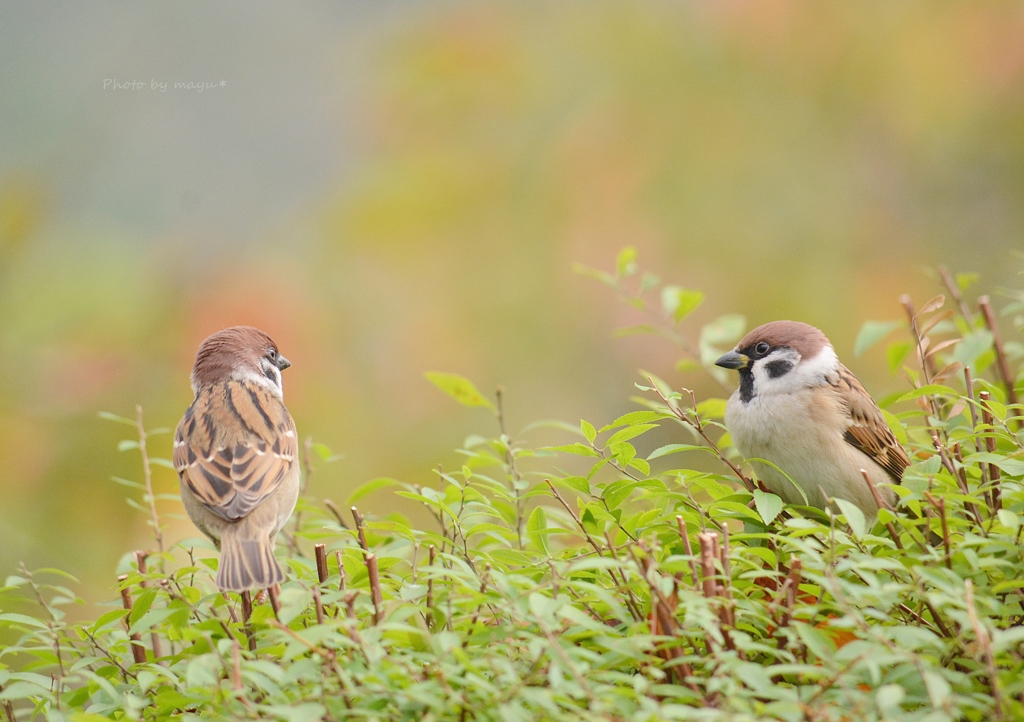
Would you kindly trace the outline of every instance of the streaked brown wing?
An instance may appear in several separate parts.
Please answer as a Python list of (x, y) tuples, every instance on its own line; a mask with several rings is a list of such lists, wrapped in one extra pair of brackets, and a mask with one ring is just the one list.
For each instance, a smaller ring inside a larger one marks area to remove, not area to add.
[(297, 458), (297, 440), (294, 423), (281, 400), (267, 389), (252, 382), (233, 380), (202, 391), (180, 422), (175, 435), (174, 464), (183, 481), (201, 502), (217, 515), (231, 522), (244, 517), (275, 491)]
[(832, 387), (840, 399), (848, 414), (850, 423), (844, 434), (844, 439), (853, 446), (864, 453), (881, 466), (896, 483), (900, 483), (904, 471), (910, 462), (906, 452), (897, 440), (886, 422), (881, 410), (852, 373), (840, 364), (835, 376), (829, 380)]

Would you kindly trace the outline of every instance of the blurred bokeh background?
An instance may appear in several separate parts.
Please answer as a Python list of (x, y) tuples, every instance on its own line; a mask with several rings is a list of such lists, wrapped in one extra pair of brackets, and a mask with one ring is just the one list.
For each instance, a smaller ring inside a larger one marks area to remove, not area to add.
[[(984, 290), (1017, 283), (1016, 248), (1024, 231), (1024, 6), (1018, 3), (662, 2), (483, 3), (479, 2), (181, 2), (4, 3), (0, 14), (0, 578), (25, 564), (63, 568), (84, 580), (87, 598), (109, 597), (120, 555), (149, 544), (145, 522), (110, 476), (141, 479), (137, 453), (116, 451), (131, 429), (97, 418), (101, 409), (130, 417), (141, 403), (149, 427), (173, 427), (192, 397), (187, 378), (196, 346), (211, 331), (243, 322), (270, 332), (295, 365), (285, 376), (286, 398), (300, 429), (345, 458), (320, 470), (310, 493), (343, 501), (355, 486), (380, 475), (426, 484), (469, 432), (494, 430), (487, 410), (460, 408), (422, 379), (426, 370), (468, 375), (485, 393), (503, 385), (512, 430), (543, 417), (603, 423), (628, 410), (638, 367), (709, 394), (723, 394), (704, 374), (675, 371), (679, 350), (656, 338), (611, 336), (612, 329), (635, 320), (606, 287), (572, 272), (573, 262), (610, 269), (621, 246), (636, 246), (642, 266), (677, 284), (708, 293), (689, 329), (726, 312), (743, 313), (752, 325), (785, 316), (819, 324), (876, 395), (900, 388), (878, 352), (852, 359), (853, 340), (864, 319), (898, 319), (901, 292), (922, 301), (939, 291), (923, 269), (938, 264), (981, 274)], [(404, 508), (384, 491), (362, 501), (369, 514)], [(156, 469), (157, 491), (177, 491), (174, 472)], [(170, 456), (170, 436), (152, 438), (152, 454)], [(171, 540), (196, 534), (186, 522), (173, 522)]]

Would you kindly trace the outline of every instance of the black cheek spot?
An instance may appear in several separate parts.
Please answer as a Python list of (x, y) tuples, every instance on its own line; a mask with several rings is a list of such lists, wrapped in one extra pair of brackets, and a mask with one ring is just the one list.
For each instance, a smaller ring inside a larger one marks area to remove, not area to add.
[(784, 375), (793, 369), (794, 365), (792, 361), (779, 359), (779, 360), (772, 361), (765, 365), (769, 378), (777, 378)]
[(756, 394), (754, 387), (754, 381), (752, 371), (747, 367), (739, 369), (740, 381), (739, 391), (741, 401), (745, 403), (749, 402)]
[(264, 375), (276, 385), (277, 383), (277, 378), (274, 372), (273, 367), (267, 367), (263, 369)]

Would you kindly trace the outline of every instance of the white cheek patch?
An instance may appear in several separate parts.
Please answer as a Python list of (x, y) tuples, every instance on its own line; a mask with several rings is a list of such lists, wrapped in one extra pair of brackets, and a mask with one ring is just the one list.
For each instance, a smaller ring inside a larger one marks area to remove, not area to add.
[(233, 377), (239, 380), (249, 381), (267, 389), (283, 400), (283, 391), (281, 385), (281, 378), (280, 371), (275, 367), (271, 366), (274, 376), (273, 380), (262, 373), (258, 373), (248, 369), (237, 371)]
[(799, 353), (792, 349), (780, 349), (753, 364), (752, 368), (757, 394), (765, 396), (794, 393), (809, 386), (818, 385), (827, 375), (835, 370), (838, 360), (832, 347), (825, 346), (815, 357), (803, 360)]

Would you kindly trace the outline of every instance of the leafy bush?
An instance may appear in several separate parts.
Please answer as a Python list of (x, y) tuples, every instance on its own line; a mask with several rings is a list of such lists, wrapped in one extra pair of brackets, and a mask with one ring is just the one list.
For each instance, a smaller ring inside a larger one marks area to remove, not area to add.
[[(77, 599), (56, 570), (19, 571), (0, 589), (0, 637), (16, 640), (0, 652), (0, 704), (8, 719), (204, 719), (631, 720), (984, 720), (1024, 718), (1024, 563), (1021, 558), (1024, 452), (1013, 385), (1021, 377), (1022, 346), (1000, 340), (987, 298), (973, 312), (962, 295), (973, 279), (940, 274), (948, 294), (916, 308), (903, 298), (908, 323), (886, 351), (891, 367), (907, 376), (911, 390), (881, 401), (895, 432), (912, 453), (896, 512), (882, 510), (873, 530), (855, 506), (843, 504), (839, 515), (788, 505), (745, 477), (719, 421), (725, 406), (645, 375), (638, 410), (605, 424), (554, 424), (571, 442), (537, 449), (505, 430), (501, 393), (493, 402), (456, 374), (428, 374), (428, 379), (461, 404), (491, 407), (498, 423), (490, 433), (466, 439), (461, 470), (439, 470), (436, 489), (374, 479), (350, 499), (385, 488), (422, 503), (437, 520), (434, 529), (415, 529), (399, 514), (349, 521), (334, 504), (303, 499), (287, 538), (289, 577), (274, 600), (258, 600), (247, 621), (240, 595), (218, 593), (212, 583), (216, 559), (195, 557), (209, 543), (192, 538), (170, 549), (125, 556), (119, 604), (89, 623), (68, 623), (62, 610)], [(625, 250), (614, 274), (585, 269), (653, 319), (645, 328), (680, 343), (684, 369), (705, 367), (744, 330), (741, 317), (725, 316), (688, 338), (687, 319), (703, 296), (637, 272), (635, 251)], [(859, 352), (897, 330), (897, 325), (868, 322), (857, 342)], [(681, 442), (641, 451), (644, 435), (661, 426), (672, 427)], [(686, 468), (694, 450), (710, 455), (717, 472)], [(159, 533), (152, 492), (143, 483), (142, 505)], [(1023, 295), (1003, 309), (1011, 315), (1024, 309)], [(307, 457), (330, 453), (307, 444)]]

